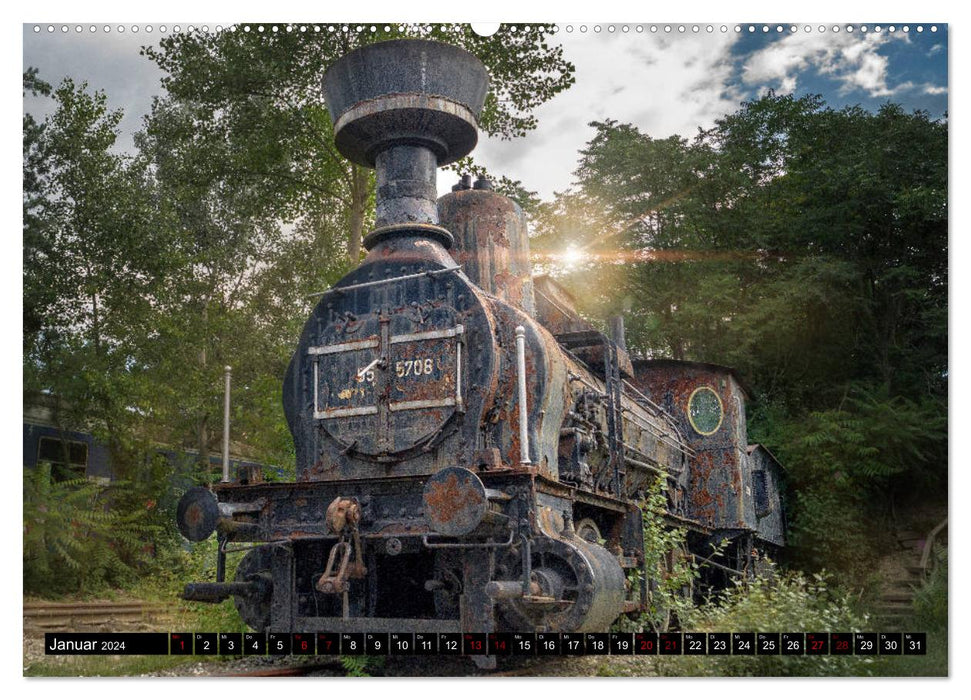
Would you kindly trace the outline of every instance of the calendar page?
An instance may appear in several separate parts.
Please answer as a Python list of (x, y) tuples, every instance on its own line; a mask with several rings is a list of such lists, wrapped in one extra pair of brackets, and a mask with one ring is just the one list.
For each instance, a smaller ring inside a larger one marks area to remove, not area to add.
[(260, 23), (226, 13), (221, 21), (24, 21), (23, 40), (23, 676), (161, 677), (948, 677), (949, 302), (949, 23), (916, 6), (842, 21), (567, 22), (502, 22), (328, 21), (323, 9)]

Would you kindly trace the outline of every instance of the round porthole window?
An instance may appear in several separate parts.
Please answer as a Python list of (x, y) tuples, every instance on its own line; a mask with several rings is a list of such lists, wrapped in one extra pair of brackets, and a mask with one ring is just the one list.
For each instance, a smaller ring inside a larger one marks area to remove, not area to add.
[(688, 415), (690, 423), (694, 430), (703, 435), (710, 435), (716, 432), (722, 423), (724, 412), (721, 400), (717, 393), (710, 387), (704, 386), (694, 390), (689, 398), (688, 407)]

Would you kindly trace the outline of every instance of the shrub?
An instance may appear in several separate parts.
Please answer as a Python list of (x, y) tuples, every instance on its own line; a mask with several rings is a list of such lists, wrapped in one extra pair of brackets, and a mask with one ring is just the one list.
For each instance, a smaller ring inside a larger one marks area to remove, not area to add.
[[(735, 581), (733, 587), (723, 592), (718, 598), (696, 608), (691, 616), (690, 630), (702, 632), (827, 632), (831, 631), (852, 632), (866, 629), (866, 618), (855, 613), (846, 598), (834, 592), (824, 576), (819, 574), (810, 577), (798, 572), (777, 572), (770, 577), (760, 576), (749, 582)], [(841, 676), (870, 675), (871, 660), (865, 657), (841, 656), (754, 656), (659, 657), (659, 670), (665, 675), (718, 676)]]
[(947, 552), (945, 548), (939, 545), (934, 550), (934, 555), (937, 563), (926, 582), (917, 592), (914, 599), (914, 617), (915, 629), (922, 630), (946, 630), (948, 625), (948, 569)]
[(114, 507), (115, 500), (124, 500), (131, 490), (124, 484), (116, 483), (106, 487), (82, 478), (59, 482), (52, 480), (50, 464), (42, 463), (36, 467), (24, 470), (23, 555), (25, 592), (40, 594), (87, 592), (129, 584), (135, 577), (138, 567), (149, 562), (153, 556), (153, 539), (160, 527), (149, 522), (146, 508), (129, 510)]
[[(691, 592), (698, 577), (698, 568), (693, 559), (687, 555), (686, 532), (685, 528), (671, 528), (664, 523), (663, 517), (667, 510), (667, 498), (663, 478), (658, 478), (649, 488), (645, 499), (640, 505), (642, 513), (644, 541), (645, 571), (651, 580), (648, 609), (636, 618), (621, 617), (614, 627), (620, 631), (665, 630), (673, 618), (681, 621), (693, 605)], [(640, 587), (639, 575), (632, 573), (629, 582), (635, 591)]]

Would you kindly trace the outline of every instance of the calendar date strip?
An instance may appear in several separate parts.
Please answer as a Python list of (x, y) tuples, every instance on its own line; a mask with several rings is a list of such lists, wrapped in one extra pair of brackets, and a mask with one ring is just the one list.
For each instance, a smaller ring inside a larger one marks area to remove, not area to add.
[(770, 655), (793, 656), (837, 655), (927, 655), (927, 634), (920, 632), (761, 632), (705, 633), (693, 632), (661, 633), (440, 633), (430, 632), (386, 633), (221, 633), (211, 632), (111, 633), (55, 633), (45, 633), (45, 655), (125, 655), (276, 656), (366, 655), (383, 656), (425, 655), (460, 656), (487, 655), (491, 656), (676, 655)]

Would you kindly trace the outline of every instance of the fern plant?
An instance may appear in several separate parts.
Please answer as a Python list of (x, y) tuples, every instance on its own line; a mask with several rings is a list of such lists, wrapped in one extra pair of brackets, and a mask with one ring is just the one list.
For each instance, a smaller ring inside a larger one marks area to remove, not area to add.
[(364, 656), (341, 656), (341, 664), (344, 668), (344, 672), (352, 678), (368, 678), (371, 674), (367, 671), (371, 661), (370, 657)]
[(114, 501), (121, 501), (128, 487), (118, 483), (106, 487), (82, 478), (59, 482), (52, 479), (50, 464), (42, 463), (35, 468), (24, 470), (23, 555), (25, 591), (40, 594), (61, 593), (69, 591), (89, 592), (108, 586), (118, 586), (132, 579), (137, 566), (150, 556), (148, 550), (159, 527), (146, 522), (145, 512), (114, 507)]

